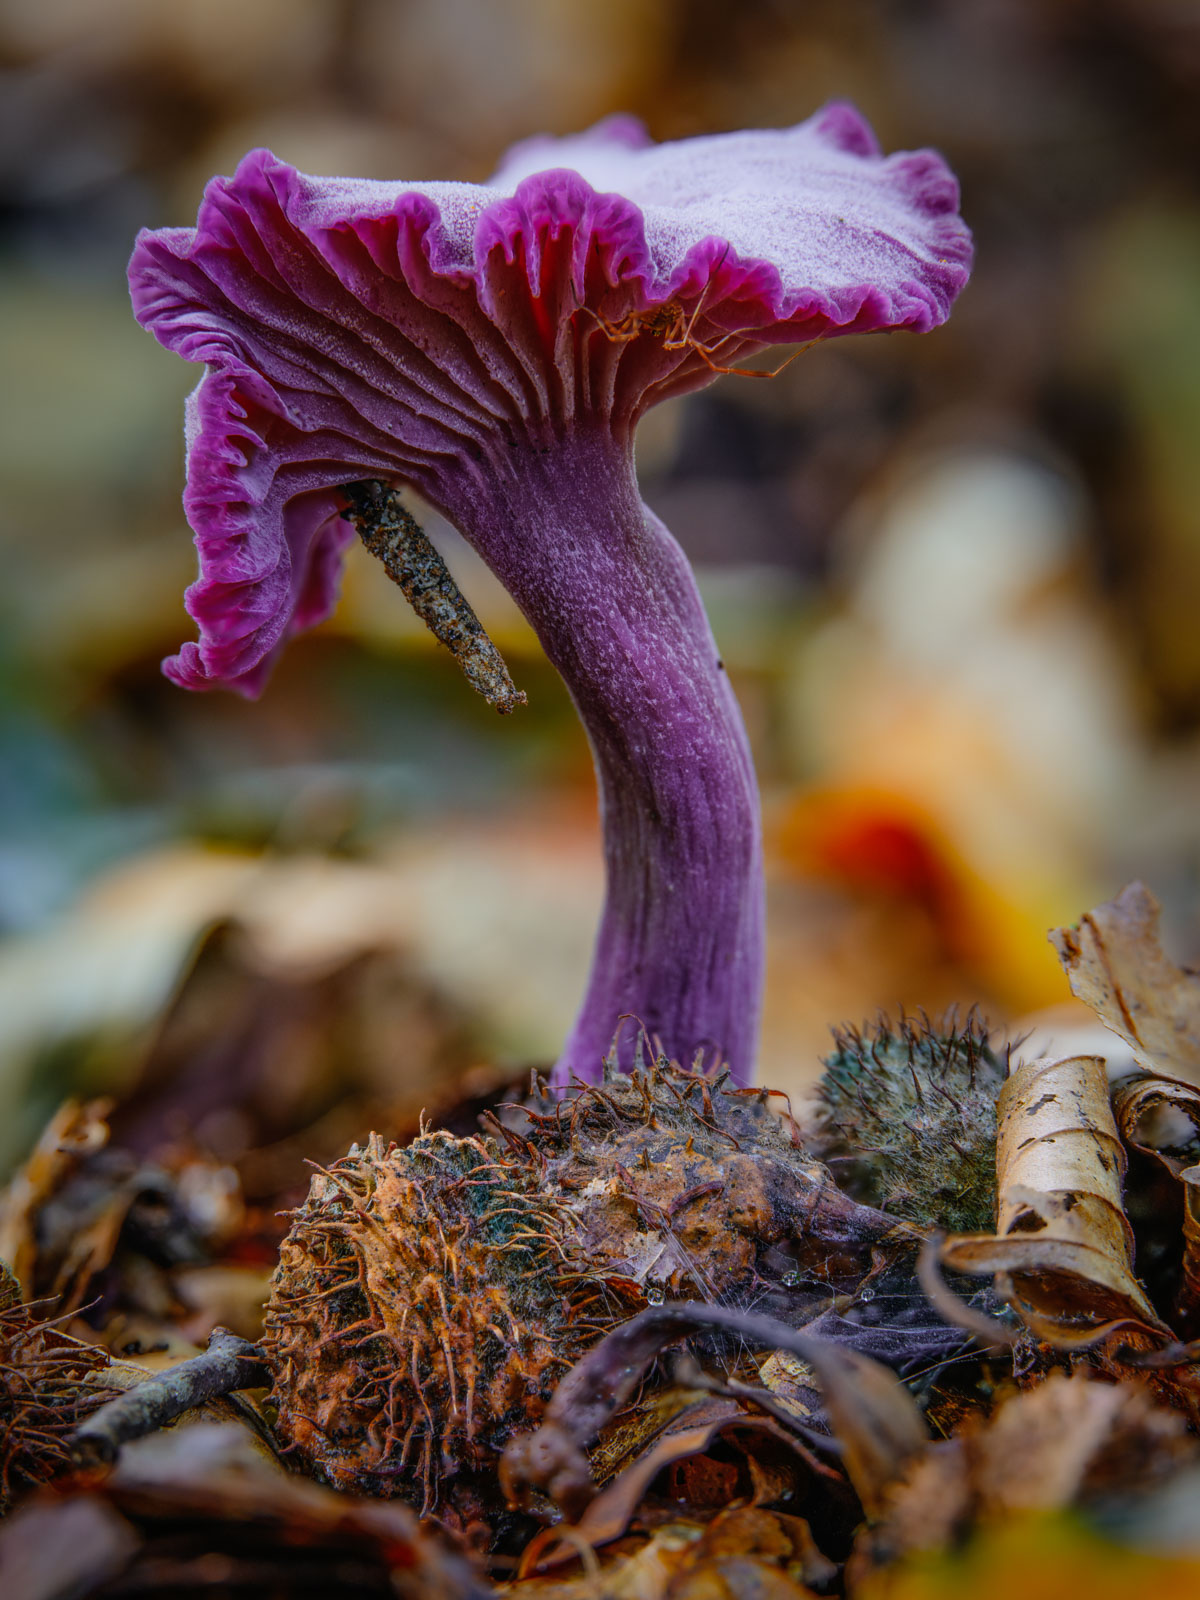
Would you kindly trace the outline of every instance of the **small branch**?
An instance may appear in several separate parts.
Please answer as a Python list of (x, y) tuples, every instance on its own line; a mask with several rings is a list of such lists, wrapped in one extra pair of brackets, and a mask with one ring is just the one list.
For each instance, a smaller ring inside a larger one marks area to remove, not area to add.
[(504, 661), (446, 567), (441, 556), (403, 504), (398, 492), (375, 479), (342, 486), (349, 505), (342, 515), (354, 525), (368, 551), (377, 558), (433, 635), (451, 651), (471, 686), (502, 715), (528, 702), (525, 694), (516, 689)]
[(161, 1373), (105, 1404), (73, 1432), (70, 1442), (72, 1458), (79, 1467), (93, 1467), (114, 1462), (122, 1444), (161, 1429), (188, 1410), (234, 1391), (261, 1386), (270, 1380), (270, 1373), (261, 1350), (219, 1326), (211, 1334), (207, 1351)]

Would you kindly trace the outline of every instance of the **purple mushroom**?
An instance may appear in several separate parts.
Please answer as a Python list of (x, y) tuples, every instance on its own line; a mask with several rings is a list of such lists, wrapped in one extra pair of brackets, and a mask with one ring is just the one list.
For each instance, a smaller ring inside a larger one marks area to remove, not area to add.
[[(759, 801), (744, 729), (685, 556), (640, 496), (633, 463), (636, 425), (652, 404), (707, 384), (766, 345), (942, 323), (967, 276), (971, 248), (952, 174), (931, 151), (885, 156), (854, 109), (838, 103), (792, 129), (740, 132), (655, 146), (634, 120), (614, 117), (574, 139), (533, 139), (514, 148), (489, 184), (403, 184), (306, 177), (261, 149), (207, 188), (196, 228), (143, 232), (129, 268), (135, 315), (165, 346), (207, 369), (187, 407), (187, 506), (201, 571), (186, 599), (200, 634), (164, 667), (185, 688), (229, 687), (256, 696), (287, 636), (324, 618), (334, 605), (342, 556), (357, 527), (413, 597), (474, 620), (405, 538), (405, 515), (393, 491), (409, 485), (460, 530), (514, 598), (570, 689), (593, 746), (603, 817), (608, 889), (586, 997), (556, 1071), (595, 1081), (621, 1015), (632, 1013), (679, 1060), (708, 1045), (746, 1082), (754, 1066), (764, 955)], [(521, 699), (502, 685), (491, 697), (504, 710)]]

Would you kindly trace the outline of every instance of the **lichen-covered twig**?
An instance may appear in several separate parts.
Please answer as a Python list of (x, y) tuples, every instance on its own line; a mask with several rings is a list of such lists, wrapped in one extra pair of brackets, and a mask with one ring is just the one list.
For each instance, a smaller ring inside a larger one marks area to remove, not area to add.
[(237, 1390), (256, 1387), (271, 1381), (262, 1353), (257, 1347), (219, 1327), (213, 1330), (206, 1352), (172, 1367), (105, 1404), (73, 1433), (70, 1443), (72, 1457), (78, 1466), (91, 1467), (114, 1462), (122, 1444), (158, 1430), (192, 1408)]
[(343, 514), (354, 525), (368, 551), (381, 561), (389, 577), (398, 585), (415, 612), (456, 659), (471, 686), (502, 715), (526, 703), (527, 695), (516, 689), (504, 661), (432, 543), (402, 503), (399, 493), (377, 480), (366, 480), (342, 486), (349, 506)]
[(914, 1400), (886, 1367), (852, 1350), (794, 1329), (774, 1319), (730, 1307), (686, 1302), (649, 1308), (615, 1330), (590, 1349), (561, 1382), (536, 1433), (512, 1439), (501, 1461), (501, 1485), (511, 1504), (521, 1504), (528, 1486), (547, 1490), (571, 1520), (576, 1520), (596, 1491), (583, 1449), (634, 1391), (659, 1353), (674, 1341), (699, 1332), (727, 1333), (754, 1347), (787, 1351), (805, 1361), (814, 1371), (843, 1453), (847, 1472), (868, 1513), (878, 1507), (884, 1489), (910, 1457), (928, 1441), (928, 1431)]

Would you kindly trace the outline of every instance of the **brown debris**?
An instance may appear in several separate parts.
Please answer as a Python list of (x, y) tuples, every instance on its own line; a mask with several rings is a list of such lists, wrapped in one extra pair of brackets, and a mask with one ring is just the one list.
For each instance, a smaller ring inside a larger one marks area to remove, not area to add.
[(96, 1299), (99, 1290), (109, 1286), (128, 1309), (160, 1318), (175, 1306), (168, 1269), (181, 1263), (196, 1264), (234, 1238), (244, 1217), (236, 1174), (230, 1167), (186, 1148), (163, 1145), (161, 1160), (144, 1158), (110, 1140), (111, 1103), (67, 1101), (52, 1118), (28, 1160), (0, 1194), (0, 1242), (27, 1299), (50, 1300), (58, 1312), (74, 1311)]
[(1184, 1193), (1182, 1280), (1176, 1300), (1175, 1315), (1178, 1328), (1184, 1338), (1193, 1338), (1200, 1329), (1200, 1165), (1186, 1168), (1179, 1174)]
[(795, 1516), (741, 1506), (725, 1508), (709, 1521), (685, 1515), (675, 1517), (646, 1540), (620, 1547), (602, 1562), (581, 1539), (571, 1546), (585, 1569), (579, 1578), (532, 1577), (501, 1588), (499, 1592), (518, 1600), (599, 1600), (686, 1600), (811, 1600), (814, 1584), (824, 1592), (837, 1570), (817, 1547), (807, 1521)]
[[(85, 1156), (106, 1146), (110, 1133), (105, 1118), (112, 1105), (108, 1100), (95, 1100), (85, 1104), (70, 1098), (60, 1107), (45, 1128), (33, 1151), (0, 1196), (0, 1259), (7, 1263), (26, 1297), (36, 1293), (35, 1278), (39, 1254), (38, 1223), (42, 1211)], [(63, 1270), (68, 1279), (77, 1269), (86, 1284), (89, 1264), (98, 1260), (103, 1264), (109, 1260), (123, 1216), (109, 1214), (96, 1226), (90, 1238), (75, 1240), (72, 1263)]]
[(959, 1541), (978, 1522), (1060, 1510), (1093, 1508), (1152, 1491), (1196, 1454), (1180, 1416), (1155, 1405), (1145, 1390), (1133, 1382), (1107, 1383), (1080, 1371), (1069, 1377), (1056, 1372), (1025, 1393), (1011, 1393), (986, 1424), (967, 1423), (952, 1439), (932, 1445), (892, 1487), (881, 1520), (861, 1535), (847, 1575), (858, 1582), (869, 1568), (915, 1551), (934, 1549)]
[(866, 1510), (872, 1510), (908, 1459), (928, 1440), (928, 1433), (916, 1405), (898, 1380), (884, 1367), (857, 1352), (790, 1327), (771, 1318), (718, 1305), (687, 1303), (652, 1307), (610, 1332), (586, 1353), (559, 1386), (536, 1433), (515, 1438), (506, 1449), (501, 1465), (501, 1484), (510, 1503), (521, 1503), (532, 1489), (545, 1489), (575, 1521), (594, 1497), (595, 1490), (583, 1449), (636, 1388), (662, 1350), (679, 1340), (704, 1331), (730, 1335), (752, 1347), (787, 1351), (802, 1358), (814, 1371), (843, 1454), (848, 1475)]
[[(662, 1473), (667, 1479), (660, 1516), (674, 1515), (682, 1504), (694, 1515), (713, 1514), (734, 1501), (755, 1505), (774, 1502), (806, 1504), (810, 1498), (813, 1457), (788, 1430), (736, 1400), (698, 1399), (684, 1406), (659, 1434), (627, 1461), (583, 1511), (576, 1524), (551, 1524), (534, 1539), (522, 1558), (522, 1572), (548, 1571), (578, 1556), (581, 1540), (589, 1548), (604, 1546), (622, 1537), (635, 1518), (644, 1526), (655, 1509), (648, 1492)], [(820, 1468), (835, 1484), (835, 1495), (849, 1521), (857, 1520), (856, 1504), (841, 1475), (826, 1467)], [(725, 1458), (717, 1461), (711, 1453), (714, 1445), (726, 1446)]]

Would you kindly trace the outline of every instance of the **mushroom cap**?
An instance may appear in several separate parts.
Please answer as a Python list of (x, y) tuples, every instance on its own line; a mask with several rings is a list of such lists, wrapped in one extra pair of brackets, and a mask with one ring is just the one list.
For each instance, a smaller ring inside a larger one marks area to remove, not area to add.
[(571, 139), (532, 138), (513, 148), (489, 184), (386, 182), (306, 177), (262, 149), (207, 187), (195, 228), (143, 231), (129, 266), (135, 316), (168, 348), (207, 369), (187, 408), (187, 514), (199, 547), (200, 575), (185, 596), (201, 637), (163, 665), (169, 677), (192, 689), (226, 686), (257, 695), (285, 638), (330, 614), (351, 529), (340, 515), (339, 485), (369, 476), (414, 486), (453, 517), (456, 483), (528, 441), (541, 450), (596, 422), (629, 439), (640, 415), (658, 400), (702, 385), (761, 345), (899, 328), (925, 331), (944, 320), (969, 271), (970, 235), (957, 213), (958, 185), (939, 156), (928, 151), (882, 157), (868, 127), (851, 107), (836, 103), (793, 129), (749, 131), (654, 145), (634, 118), (614, 117)]

